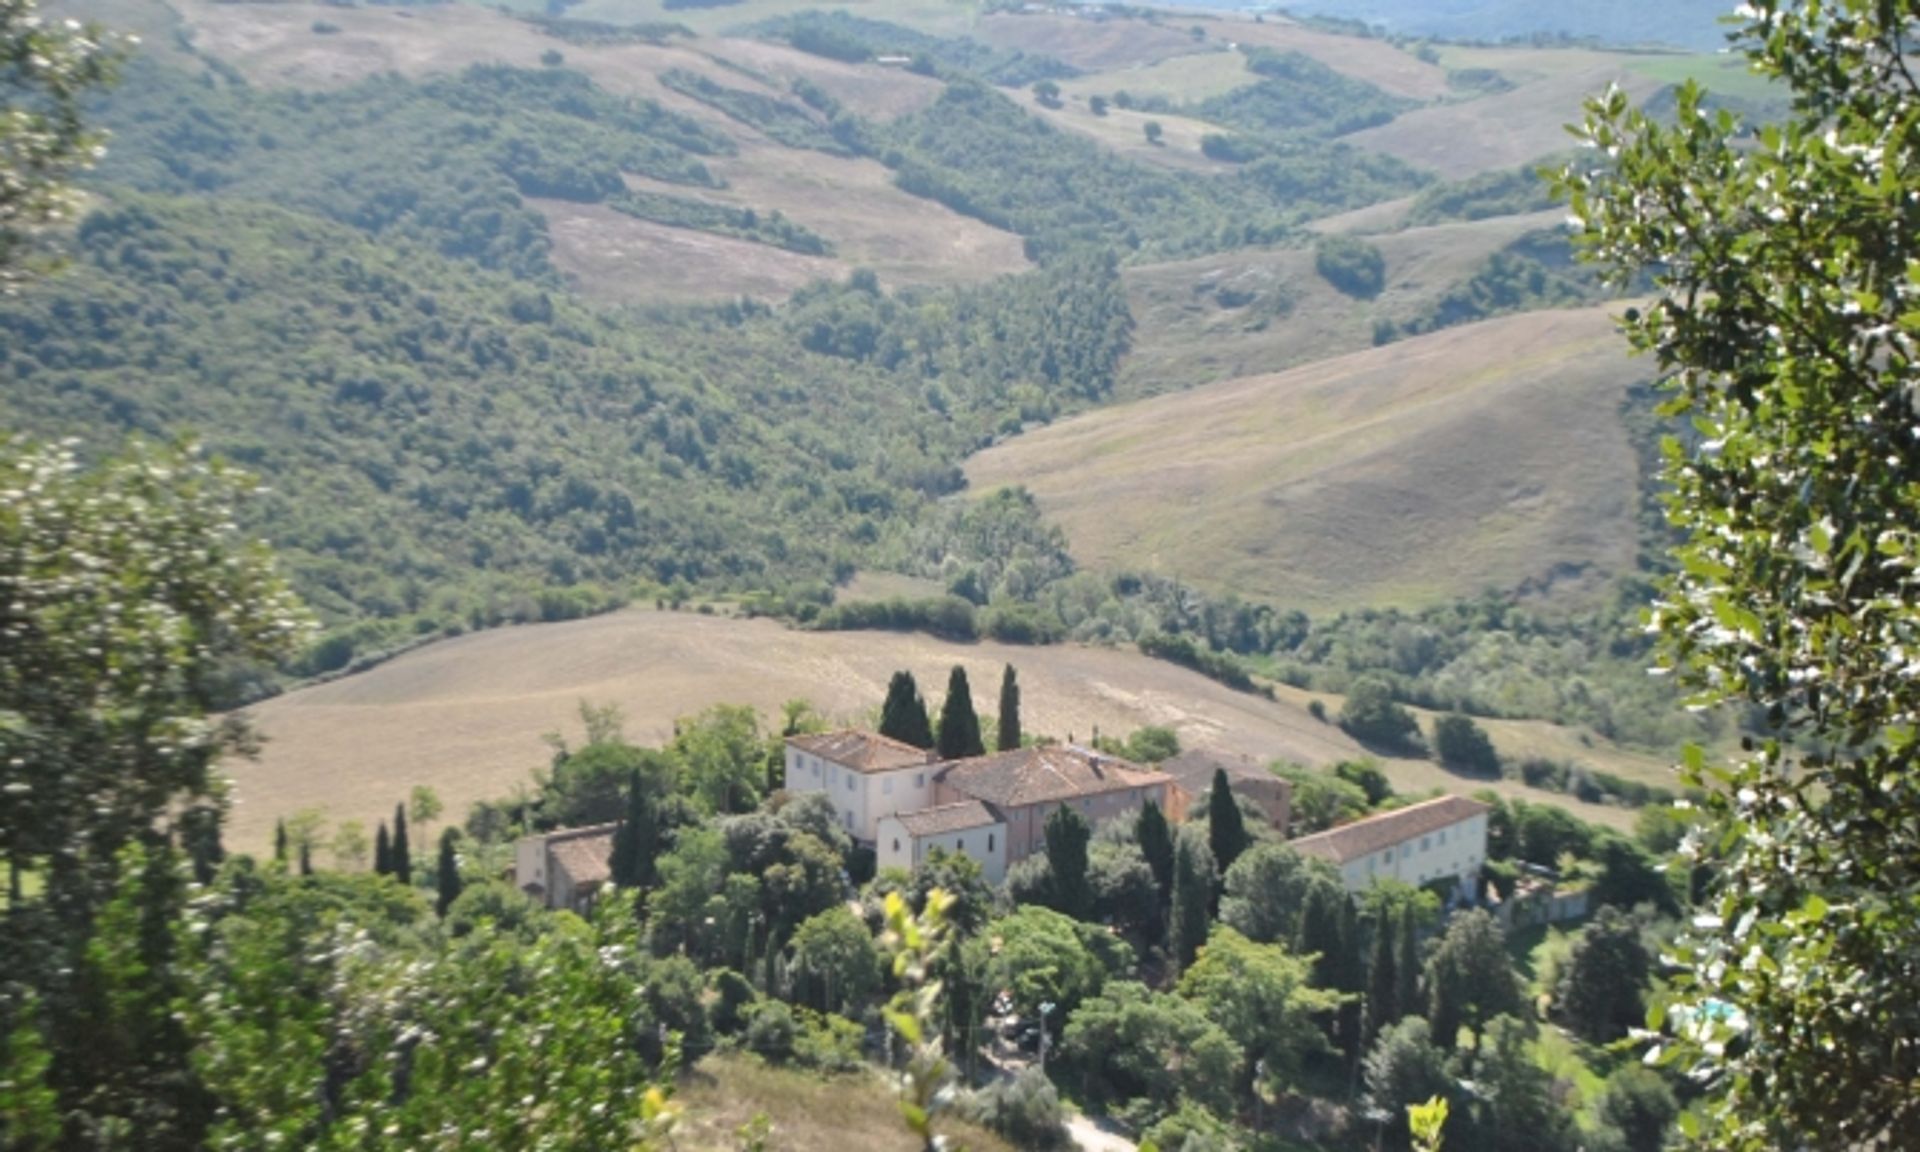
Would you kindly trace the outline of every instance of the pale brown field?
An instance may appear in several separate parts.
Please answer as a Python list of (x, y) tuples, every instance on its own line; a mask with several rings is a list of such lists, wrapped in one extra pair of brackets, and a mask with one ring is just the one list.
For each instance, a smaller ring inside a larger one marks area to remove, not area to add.
[(1637, 465), (1618, 415), (1625, 388), (1648, 370), (1630, 360), (1606, 310), (1533, 313), (1456, 328), (1279, 373), (1230, 381), (1097, 411), (999, 444), (969, 461), (968, 476), (977, 490), (1022, 483), (1066, 532), (1077, 558), (1091, 567), (1132, 567), (1305, 610), (1429, 603), (1578, 576), (1583, 593), (1596, 575), (1622, 571), (1633, 557)]
[[(762, 1112), (774, 1127), (767, 1146), (786, 1152), (899, 1152), (914, 1143), (902, 1122), (895, 1087), (875, 1072), (833, 1077), (766, 1066), (743, 1056), (712, 1057), (703, 1060), (687, 1077), (680, 1097), (688, 1107), (686, 1121), (675, 1131), (674, 1144), (698, 1152), (732, 1152), (742, 1146), (737, 1130)], [(944, 1118), (937, 1128), (960, 1146), (980, 1152), (1013, 1152), (1010, 1146), (991, 1132)]]
[(937, 99), (943, 87), (940, 81), (898, 68), (870, 64), (851, 64), (822, 58), (778, 44), (737, 38), (698, 41), (698, 47), (716, 57), (790, 88), (795, 78), (813, 81), (855, 115), (884, 122), (918, 110)]
[(552, 260), (578, 292), (603, 300), (639, 304), (726, 300), (745, 296), (763, 299), (783, 298), (814, 279), (843, 279), (851, 266), (838, 260), (795, 253), (756, 242), (652, 223), (600, 205), (529, 199), (545, 216), (553, 243)]
[(973, 37), (996, 47), (1052, 56), (1086, 72), (1101, 72), (1152, 64), (1172, 57), (1216, 47), (1209, 40), (1194, 41), (1186, 28), (1197, 20), (1181, 20), (1179, 13), (1170, 14), (1163, 24), (1123, 18), (1102, 19), (1054, 14), (1024, 15), (997, 12), (980, 19), (969, 32)]
[[(1026, 726), (1032, 731), (1086, 740), (1097, 730), (1120, 735), (1147, 724), (1171, 726), (1188, 746), (1217, 748), (1258, 758), (1320, 764), (1365, 754), (1348, 736), (1307, 714), (1305, 695), (1284, 693), (1279, 703), (1229, 689), (1187, 670), (1128, 651), (1069, 646), (1026, 648), (989, 643), (962, 645), (904, 633), (804, 633), (767, 621), (637, 610), (589, 620), (498, 630), (439, 643), (353, 677), (268, 700), (252, 712), (268, 743), (260, 761), (231, 766), (236, 798), (229, 838), (242, 851), (265, 847), (276, 818), (305, 807), (324, 809), (331, 819), (381, 820), (418, 783), (436, 788), (454, 820), (475, 800), (507, 796), (549, 762), (541, 733), (559, 731), (578, 739), (580, 701), (620, 706), (630, 738), (652, 744), (668, 738), (674, 720), (719, 702), (747, 703), (774, 719), (783, 701), (805, 697), (837, 723), (871, 723), (892, 672), (909, 668), (936, 700), (956, 662), (967, 667), (980, 710), (991, 714), (1003, 664), (1019, 668)], [(1478, 787), (1424, 760), (1383, 761), (1399, 788)], [(1565, 803), (1590, 818), (1622, 824), (1630, 813), (1588, 806), (1502, 781), (1501, 791)], [(1614, 762), (1605, 748), (1589, 755), (1599, 765)]]
[[(1147, 113), (1110, 107), (1102, 117), (1093, 115), (1083, 97), (1064, 94), (1061, 108), (1044, 108), (1029, 90), (1009, 94), (1033, 114), (1060, 128), (1086, 136), (1125, 158), (1168, 168), (1209, 173), (1231, 171), (1232, 165), (1211, 160), (1202, 154), (1200, 146), (1203, 136), (1222, 131), (1219, 127), (1197, 119), (1161, 113)], [(1149, 144), (1145, 136), (1145, 124), (1158, 121), (1163, 131), (1161, 144)]]
[(1393, 95), (1424, 101), (1440, 99), (1449, 93), (1445, 68), (1424, 61), (1386, 41), (1336, 35), (1308, 28), (1270, 14), (1259, 23), (1238, 14), (1209, 29), (1213, 38), (1283, 50), (1297, 51), (1314, 58), (1334, 70), (1372, 84)]
[(1365, 235), (1392, 231), (1402, 226), (1416, 197), (1409, 196), (1318, 219), (1307, 225), (1311, 231), (1325, 234), (1342, 233), (1356, 235)]
[[(1130, 269), (1125, 273), (1130, 305), (1138, 325), (1132, 352), (1124, 365), (1118, 395), (1132, 397), (1275, 371), (1371, 347), (1376, 318), (1402, 323), (1425, 312), (1442, 293), (1473, 274), (1489, 256), (1528, 232), (1560, 223), (1563, 213), (1547, 213), (1432, 226), (1369, 237), (1386, 260), (1385, 289), (1373, 300), (1356, 300), (1338, 292), (1315, 271), (1311, 248), (1253, 249)], [(1349, 214), (1348, 220), (1389, 219), (1404, 214), (1406, 201)], [(1220, 291), (1255, 294), (1250, 304), (1227, 308), (1221, 302)], [(1291, 298), (1290, 310), (1277, 311), (1281, 298)]]
[(1628, 68), (1624, 63), (1555, 73), (1502, 93), (1459, 103), (1436, 105), (1407, 112), (1389, 123), (1343, 137), (1347, 142), (1398, 158), (1453, 180), (1489, 170), (1513, 168), (1572, 147), (1572, 140), (1563, 127), (1580, 119), (1582, 100), (1617, 82), (1633, 101), (1647, 98), (1662, 86), (1658, 80)]

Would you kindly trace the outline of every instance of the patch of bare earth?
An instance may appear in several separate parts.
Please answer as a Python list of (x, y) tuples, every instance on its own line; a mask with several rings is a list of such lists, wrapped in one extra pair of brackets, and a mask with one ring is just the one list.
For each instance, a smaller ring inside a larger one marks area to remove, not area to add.
[(1438, 100), (1449, 93), (1445, 68), (1425, 62), (1387, 41), (1325, 33), (1270, 15), (1259, 22), (1243, 17), (1228, 18), (1209, 30), (1213, 38), (1284, 51), (1296, 51), (1313, 58), (1336, 71), (1371, 84), (1391, 94), (1420, 101)]
[[(228, 766), (236, 785), (231, 840), (244, 851), (266, 847), (276, 818), (307, 807), (324, 809), (331, 819), (379, 820), (418, 783), (436, 788), (454, 820), (474, 801), (509, 795), (550, 762), (542, 732), (579, 733), (578, 703), (618, 704), (630, 738), (647, 744), (667, 740), (674, 720), (717, 703), (745, 703), (776, 719), (783, 701), (805, 697), (836, 722), (870, 724), (894, 670), (909, 669), (935, 693), (955, 663), (966, 666), (979, 709), (991, 714), (1003, 664), (1019, 668), (1025, 724), (1031, 731), (1087, 739), (1093, 732), (1124, 733), (1147, 724), (1171, 726), (1186, 745), (1320, 765), (1364, 752), (1336, 728), (1308, 715), (1303, 699), (1276, 702), (1227, 688), (1184, 669), (1128, 651), (1072, 646), (1030, 648), (988, 643), (961, 645), (913, 634), (797, 632), (772, 621), (636, 610), (593, 619), (478, 633), (430, 646), (362, 674), (267, 701), (252, 711), (268, 742), (260, 761)], [(1386, 769), (1405, 787), (1472, 787), (1424, 761), (1388, 760)], [(1616, 810), (1576, 809), (1605, 820)]]
[(996, 13), (981, 19), (971, 32), (973, 37), (998, 48), (1051, 56), (1084, 71), (1099, 72), (1150, 64), (1175, 56), (1213, 49), (1214, 44), (1193, 40), (1185, 27), (1120, 17), (1102, 17), (1095, 8), (1082, 15)]
[(1437, 105), (1408, 112), (1386, 124), (1342, 137), (1348, 144), (1393, 156), (1453, 180), (1487, 171), (1512, 168), (1570, 148), (1573, 143), (1564, 126), (1580, 121), (1582, 102), (1616, 82), (1634, 100), (1646, 99), (1661, 87), (1660, 81), (1617, 65), (1553, 75), (1504, 92), (1460, 103)]
[(783, 298), (813, 280), (844, 278), (849, 267), (838, 260), (795, 253), (757, 242), (653, 223), (598, 205), (549, 200), (528, 201), (545, 215), (553, 244), (552, 261), (582, 294), (615, 301), (643, 304), (750, 297)]

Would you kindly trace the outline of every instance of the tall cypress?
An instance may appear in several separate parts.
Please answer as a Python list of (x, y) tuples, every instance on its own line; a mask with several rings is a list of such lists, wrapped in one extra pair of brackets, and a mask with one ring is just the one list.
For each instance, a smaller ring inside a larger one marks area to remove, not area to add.
[(444, 829), (440, 840), (436, 879), (437, 892), (436, 901), (436, 913), (444, 919), (448, 910), (461, 893), (463, 886), (458, 867), (456, 848), (459, 833), (456, 828), (450, 826)]
[(1051, 892), (1054, 909), (1076, 919), (1086, 919), (1092, 912), (1093, 894), (1088, 878), (1091, 830), (1087, 822), (1070, 807), (1063, 804), (1048, 817), (1043, 829), (1051, 882)]
[(999, 697), (997, 751), (1010, 751), (1018, 749), (1022, 742), (1022, 730), (1020, 712), (1020, 691), (1015, 668), (1009, 663), (1004, 668)]
[(1217, 769), (1210, 790), (1208, 812), (1208, 833), (1209, 845), (1219, 869), (1223, 874), (1250, 844), (1251, 838), (1245, 827), (1244, 819), (1224, 769)]
[(288, 860), (289, 839), (284, 819), (278, 819), (276, 823), (274, 843), (274, 859), (284, 865)]
[(1145, 803), (1136, 820), (1135, 835), (1144, 856), (1153, 873), (1162, 901), (1170, 898), (1174, 876), (1175, 853), (1172, 831), (1159, 805), (1150, 800)]
[(660, 834), (659, 821), (652, 795), (647, 789), (639, 770), (630, 773), (624, 815), (614, 834), (610, 866), (613, 883), (626, 888), (649, 888), (658, 883), (657, 862), (660, 851)]
[[(1411, 904), (1402, 904), (1398, 916), (1395, 964), (1398, 984), (1396, 996), (1402, 1016), (1417, 1013), (1424, 1002), (1420, 995), (1421, 963), (1418, 944), (1418, 928), (1415, 910)], [(1452, 1037), (1447, 1037), (1448, 1045), (1452, 1043)]]
[(1170, 929), (1170, 954), (1178, 970), (1184, 970), (1192, 964), (1199, 948), (1206, 943), (1212, 920), (1210, 908), (1216, 877), (1212, 859), (1204, 841), (1194, 834), (1179, 836), (1176, 844)]
[(376, 875), (389, 875), (393, 872), (391, 842), (387, 824), (383, 821), (379, 824), (376, 836), (373, 869)]
[(922, 749), (932, 749), (934, 742), (930, 719), (912, 674), (906, 670), (893, 674), (881, 713), (880, 734)]
[(1366, 1007), (1362, 1047), (1370, 1051), (1374, 1039), (1385, 1029), (1401, 1018), (1400, 983), (1396, 969), (1397, 940), (1399, 929), (1398, 917), (1384, 908), (1374, 924), (1367, 974)]
[(946, 698), (943, 705), (937, 744), (939, 757), (944, 760), (954, 760), (985, 755), (978, 717), (972, 702), (969, 680), (963, 667), (956, 664), (951, 670)]
[(311, 855), (311, 845), (304, 841), (300, 844), (299, 857), (299, 875), (304, 877), (313, 875)]
[(396, 808), (390, 860), (391, 870), (403, 885), (411, 885), (412, 873), (406, 811), (404, 804), (397, 804)]

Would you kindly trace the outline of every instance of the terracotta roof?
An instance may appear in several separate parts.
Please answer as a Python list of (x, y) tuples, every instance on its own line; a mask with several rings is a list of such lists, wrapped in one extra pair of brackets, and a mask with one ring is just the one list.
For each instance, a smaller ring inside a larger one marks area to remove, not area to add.
[(618, 824), (605, 824), (561, 830), (543, 837), (555, 870), (564, 872), (577, 887), (604, 883), (609, 880), (614, 832)]
[(1001, 818), (985, 804), (977, 800), (968, 800), (894, 815), (913, 837), (944, 834), (968, 829), (985, 827), (1002, 823)]
[(951, 762), (942, 768), (941, 780), (961, 793), (995, 806), (1016, 807), (1168, 783), (1169, 776), (1112, 756), (1073, 746), (1042, 746)]
[(788, 737), (788, 745), (857, 772), (869, 773), (932, 763), (936, 757), (930, 752), (879, 734), (855, 729), (848, 729), (835, 732)]
[(1327, 859), (1337, 864), (1343, 864), (1466, 820), (1491, 810), (1487, 804), (1461, 796), (1445, 796), (1360, 820), (1319, 833), (1291, 841), (1291, 845), (1302, 854)]
[(1190, 749), (1160, 763), (1157, 768), (1171, 777), (1173, 781), (1189, 792), (1196, 794), (1210, 790), (1216, 770), (1225, 770), (1232, 782), (1237, 783), (1245, 779), (1284, 782), (1268, 769), (1250, 758), (1211, 750)]

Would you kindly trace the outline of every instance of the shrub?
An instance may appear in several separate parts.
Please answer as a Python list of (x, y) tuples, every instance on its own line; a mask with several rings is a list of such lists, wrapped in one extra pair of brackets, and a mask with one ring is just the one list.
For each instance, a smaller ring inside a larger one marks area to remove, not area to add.
[(1365, 676), (1353, 685), (1341, 710), (1339, 722), (1341, 728), (1362, 743), (1388, 750), (1410, 750), (1420, 746), (1418, 722), (1408, 710), (1395, 701), (1390, 687), (1380, 679)]
[(1385, 259), (1376, 247), (1362, 240), (1345, 236), (1328, 236), (1316, 244), (1315, 265), (1317, 272), (1340, 292), (1355, 298), (1373, 298), (1383, 289), (1385, 280)]
[(1434, 725), (1434, 749), (1440, 761), (1450, 768), (1479, 775), (1496, 776), (1500, 773), (1500, 759), (1487, 733), (1469, 717), (1457, 712), (1439, 718)]
[(1029, 1067), (1011, 1078), (998, 1080), (966, 1097), (960, 1109), (966, 1119), (996, 1132), (1021, 1149), (1048, 1149), (1066, 1146), (1069, 1139), (1064, 1122), (1065, 1114), (1056, 1089), (1042, 1071)]

